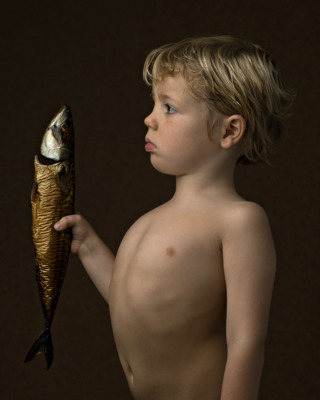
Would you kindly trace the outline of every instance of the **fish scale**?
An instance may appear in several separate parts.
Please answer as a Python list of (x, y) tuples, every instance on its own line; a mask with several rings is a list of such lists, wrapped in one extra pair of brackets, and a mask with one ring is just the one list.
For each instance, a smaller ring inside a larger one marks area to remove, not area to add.
[(74, 214), (74, 144), (72, 118), (69, 107), (63, 106), (50, 123), (44, 135), (39, 158), (35, 156), (34, 164), (35, 176), (31, 199), (32, 207), (32, 226), (36, 276), (39, 291), (39, 295), (45, 319), (45, 327), (27, 354), (25, 361), (31, 361), (37, 354), (44, 353), (47, 361), (47, 370), (51, 366), (53, 359), (53, 349), (50, 329), (63, 283), (69, 258), (72, 236), (71, 228), (59, 233), (52, 226), (64, 216)]
[[(35, 246), (35, 256), (39, 288), (43, 302), (45, 317), (49, 322), (54, 311), (56, 299), (60, 292), (67, 265), (70, 250), (71, 238), (71, 234), (70, 230), (63, 232), (58, 232), (53, 229), (53, 224), (59, 220), (63, 215), (68, 215), (73, 213), (73, 190), (62, 191), (59, 182), (56, 178), (63, 167), (62, 163), (50, 165), (42, 165), (36, 157), (35, 162), (35, 172), (37, 177), (38, 185), (39, 199), (35, 199), (32, 203), (33, 212), (35, 216), (33, 219), (33, 239)], [(73, 188), (74, 184), (71, 182), (67, 184), (67, 188)], [(72, 179), (73, 173), (69, 173), (69, 179)], [(61, 202), (62, 207), (55, 207)], [(46, 223), (52, 220), (52, 224)]]

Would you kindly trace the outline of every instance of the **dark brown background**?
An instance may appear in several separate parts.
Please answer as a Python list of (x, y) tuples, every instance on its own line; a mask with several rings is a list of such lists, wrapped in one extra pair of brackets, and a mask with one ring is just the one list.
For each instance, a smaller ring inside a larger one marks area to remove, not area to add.
[(93, 286), (76, 257), (72, 256), (53, 326), (55, 360), (50, 371), (46, 372), (42, 356), (27, 365), (23, 363), (26, 352), (42, 328), (42, 315), (34, 276), (31, 234), (30, 193), (33, 177), (33, 158), (47, 124), (60, 105), (67, 103), (72, 109), (76, 133), (77, 209), (87, 217), (106, 242), (116, 251), (122, 237), (132, 222), (143, 213), (169, 198), (174, 190), (173, 178), (161, 175), (153, 170), (144, 151), (144, 118), (151, 109), (149, 91), (142, 82), (141, 71), (146, 52), (158, 45), (199, 34), (232, 34), (255, 41), (270, 50), (278, 61), (287, 84), (296, 90), (297, 96), (292, 116), (288, 123), (288, 136), (283, 140), (272, 166), (238, 167), (237, 184), (242, 195), (261, 204), (269, 215), (278, 251), (278, 269), (260, 398), (264, 400), (299, 400), (319, 398), (319, 197), (319, 38), (319, 9), (317, 1), (301, 1), (293, 5), (291, 1), (226, 0), (214, 1), (113, 1), (108, 6), (106, 1), (61, 1), (47, 2), (38, 0), (19, 4), (7, 1), (1, 1), (0, 28), (1, 52), (0, 73), (1, 85), (0, 188), (1, 229), (0, 233), (1, 255), (0, 399), (69, 399), (103, 399), (120, 400), (131, 399), (116, 353), (109, 322), (108, 308)]

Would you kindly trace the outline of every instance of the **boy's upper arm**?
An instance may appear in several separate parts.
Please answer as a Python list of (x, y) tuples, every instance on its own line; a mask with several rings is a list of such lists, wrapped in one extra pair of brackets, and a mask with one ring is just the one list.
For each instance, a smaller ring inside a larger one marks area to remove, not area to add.
[(253, 203), (245, 203), (238, 207), (229, 215), (222, 240), (223, 252), (223, 259), (227, 292), (227, 314), (226, 331), (228, 345), (240, 340), (264, 341), (267, 331), (269, 311), (275, 272), (276, 259), (273, 241), (268, 220), (265, 213), (261, 207)]

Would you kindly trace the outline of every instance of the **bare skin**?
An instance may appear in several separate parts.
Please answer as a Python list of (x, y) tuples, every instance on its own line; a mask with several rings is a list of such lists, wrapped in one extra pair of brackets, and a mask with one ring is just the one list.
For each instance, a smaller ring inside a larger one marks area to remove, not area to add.
[(164, 79), (154, 87), (155, 108), (145, 121), (148, 128), (147, 141), (152, 165), (160, 171), (176, 176), (176, 192), (171, 200), (141, 217), (127, 232), (115, 258), (84, 218), (78, 215), (64, 217), (56, 227), (59, 231), (72, 226), (74, 237), (72, 250), (77, 253), (96, 286), (109, 305), (113, 330), (120, 360), (135, 400), (257, 400), (275, 269), (275, 252), (268, 222), (264, 212), (260, 207), (239, 197), (234, 188), (233, 177), (235, 162), (241, 151), (241, 138), (245, 129), (245, 121), (239, 116), (224, 117), (214, 130), (213, 139), (209, 139), (206, 121), (207, 111), (203, 103), (198, 102), (187, 92), (182, 76), (176, 74)]

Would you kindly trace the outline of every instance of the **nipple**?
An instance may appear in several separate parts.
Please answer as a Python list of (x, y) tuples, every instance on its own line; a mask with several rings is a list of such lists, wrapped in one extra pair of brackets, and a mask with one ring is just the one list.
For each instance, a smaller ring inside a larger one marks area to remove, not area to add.
[(166, 249), (166, 253), (169, 257), (173, 257), (175, 254), (175, 249), (173, 247), (169, 247)]

